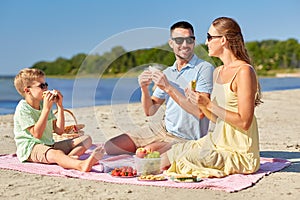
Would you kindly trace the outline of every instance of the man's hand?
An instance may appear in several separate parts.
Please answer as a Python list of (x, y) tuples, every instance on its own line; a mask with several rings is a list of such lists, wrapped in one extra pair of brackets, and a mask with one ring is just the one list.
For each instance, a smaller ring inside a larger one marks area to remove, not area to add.
[(167, 90), (165, 89), (167, 88), (171, 85), (170, 84), (167, 78), (163, 72), (159, 71), (155, 71), (154, 73), (153, 71), (152, 78), (153, 82), (157, 85), (156, 86), (163, 90)]
[(148, 70), (146, 70), (140, 74), (138, 78), (138, 81), (141, 88), (146, 87), (147, 87), (151, 84), (152, 80), (152, 72)]

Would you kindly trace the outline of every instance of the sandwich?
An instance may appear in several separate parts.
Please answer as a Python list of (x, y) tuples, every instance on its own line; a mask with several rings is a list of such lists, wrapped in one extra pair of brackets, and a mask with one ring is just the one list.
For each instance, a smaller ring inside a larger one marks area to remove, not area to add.
[(199, 178), (196, 176), (189, 174), (179, 174), (171, 176), (171, 180), (175, 181), (176, 182), (197, 182), (201, 181), (201, 178)]
[(151, 71), (153, 73), (157, 71), (161, 71), (160, 70), (159, 68), (155, 66), (156, 67), (150, 66), (149, 67), (149, 71)]
[(53, 97), (57, 97), (58, 95), (57, 91), (53, 90), (48, 90), (43, 92), (43, 97), (49, 92), (55, 96)]

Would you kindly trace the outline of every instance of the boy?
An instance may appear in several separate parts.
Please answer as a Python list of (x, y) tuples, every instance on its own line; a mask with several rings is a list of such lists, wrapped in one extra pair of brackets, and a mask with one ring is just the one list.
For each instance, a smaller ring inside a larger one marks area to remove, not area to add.
[[(14, 128), (15, 140), (17, 147), (17, 157), (22, 162), (26, 161), (33, 162), (50, 164), (55, 163), (64, 168), (71, 169), (76, 169), (85, 172), (91, 171), (93, 165), (94, 165), (104, 156), (104, 149), (101, 147), (96, 148), (90, 156), (90, 157), (85, 160), (81, 160), (77, 159), (92, 145), (92, 140), (90, 136), (86, 135), (74, 139), (58, 142), (54, 142), (52, 132), (59, 134), (62, 134), (64, 130), (64, 118), (63, 97), (60, 91), (54, 90), (54, 92), (48, 91), (48, 85), (45, 81), (45, 76), (44, 72), (38, 69), (31, 69), (27, 68), (20, 71), (15, 78), (14, 83), (16, 90), (24, 97), (17, 105), (14, 117)], [(52, 111), (52, 106), (55, 102), (58, 111), (57, 120)]]

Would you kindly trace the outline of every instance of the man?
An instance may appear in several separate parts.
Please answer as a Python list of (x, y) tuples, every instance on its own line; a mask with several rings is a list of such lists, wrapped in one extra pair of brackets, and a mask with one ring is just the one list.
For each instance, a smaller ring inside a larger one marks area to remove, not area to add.
[[(149, 150), (155, 150), (162, 153), (168, 150), (173, 144), (190, 140), (195, 140), (204, 136), (207, 132), (209, 121), (199, 109), (188, 101), (183, 92), (189, 85), (192, 80), (196, 80), (196, 90), (209, 97), (212, 90), (212, 81), (214, 67), (209, 63), (198, 58), (194, 53), (195, 39), (193, 26), (189, 23), (184, 21), (180, 21), (172, 25), (170, 29), (170, 35), (169, 44), (175, 54), (176, 60), (173, 66), (169, 67), (162, 72), (158, 70), (145, 70), (139, 77), (139, 82), (142, 93), (141, 100), (144, 111), (147, 116), (151, 116), (155, 114), (162, 104), (166, 102), (166, 107), (164, 120), (160, 123), (150, 123), (138, 130), (132, 131), (129, 133), (125, 133), (109, 140), (105, 144), (105, 149), (107, 154), (111, 154), (134, 153), (138, 147), (143, 147)], [(151, 97), (148, 87), (153, 82), (157, 86)]]

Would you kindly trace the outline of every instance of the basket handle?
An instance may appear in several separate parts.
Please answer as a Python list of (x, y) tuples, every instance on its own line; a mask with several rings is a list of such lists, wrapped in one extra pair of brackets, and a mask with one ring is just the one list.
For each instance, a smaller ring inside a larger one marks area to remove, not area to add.
[[(67, 109), (64, 109), (64, 112), (66, 112), (70, 114), (75, 122), (75, 125), (79, 124), (77, 122), (77, 120), (74, 114), (72, 114), (74, 113)], [(58, 111), (57, 109), (54, 113), (54, 115), (56, 115)]]

